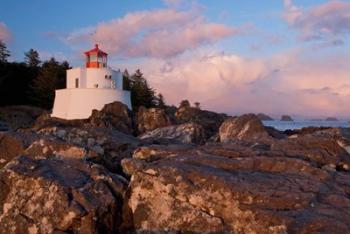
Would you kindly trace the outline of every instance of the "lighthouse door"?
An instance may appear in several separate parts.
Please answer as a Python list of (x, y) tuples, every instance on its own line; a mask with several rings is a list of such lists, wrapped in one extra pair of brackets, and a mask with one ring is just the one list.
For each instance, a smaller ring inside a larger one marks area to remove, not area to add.
[(76, 78), (75, 81), (75, 88), (79, 88), (79, 78)]

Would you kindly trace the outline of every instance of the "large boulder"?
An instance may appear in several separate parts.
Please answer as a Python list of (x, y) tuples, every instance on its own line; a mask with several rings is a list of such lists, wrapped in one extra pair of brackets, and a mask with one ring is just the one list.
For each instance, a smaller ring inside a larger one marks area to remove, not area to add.
[(174, 125), (167, 127), (159, 128), (141, 135), (139, 137), (140, 139), (150, 143), (170, 144), (177, 143), (182, 143), (189, 144), (193, 143), (198, 144), (203, 143), (206, 138), (205, 132), (204, 128), (200, 125), (195, 123), (185, 123), (187, 124)]
[(133, 128), (133, 124), (132, 120), (131, 113), (126, 105), (120, 102), (116, 102), (105, 105), (101, 111), (93, 110), (92, 114), (89, 118), (88, 122), (90, 127), (99, 127), (111, 129), (120, 131), (127, 134), (131, 134), (134, 132)]
[(269, 137), (269, 135), (261, 121), (256, 115), (252, 114), (247, 114), (239, 117), (231, 118), (228, 119), (223, 122), (219, 129), (219, 136), (221, 142), (227, 142), (239, 140), (257, 140)]
[(132, 159), (123, 159), (122, 164), (125, 172), (132, 175), (124, 210), (128, 211), (124, 219), (128, 221), (125, 230), (135, 230), (139, 232), (220, 233), (350, 233), (350, 216), (347, 211), (350, 206), (350, 199), (348, 195), (350, 176), (347, 172), (339, 171), (331, 167), (321, 167), (303, 158), (269, 154), (268, 147), (264, 149), (226, 144), (219, 145), (208, 145), (186, 150), (173, 148), (166, 153), (166, 148), (158, 148), (142, 149), (142, 155), (138, 149)]
[(50, 157), (61, 158), (69, 158), (82, 159), (103, 165), (113, 172), (122, 172), (120, 165), (120, 160), (126, 157), (131, 157), (132, 153), (142, 142), (133, 136), (109, 129), (104, 128), (74, 127), (58, 127), (52, 126), (43, 128), (39, 130), (25, 130), (14, 132), (8, 132), (0, 133), (0, 168), (17, 156), (22, 155), (26, 155), (34, 159), (42, 159)]
[(147, 109), (143, 107), (140, 107), (136, 115), (136, 122), (138, 135), (158, 128), (169, 126), (172, 124), (170, 119), (169, 117), (165, 112), (165, 110), (158, 108), (151, 108)]
[(349, 153), (350, 153), (350, 128), (341, 128), (321, 127), (307, 127), (305, 128), (293, 130), (289, 130), (285, 131), (285, 134), (289, 135), (290, 138), (295, 138), (308, 136), (309, 137), (318, 137), (325, 138), (331, 140), (335, 140), (339, 146), (340, 146), (344, 149)]
[(292, 158), (302, 158), (303, 160), (310, 161), (321, 167), (327, 165), (344, 170), (350, 170), (350, 159), (349, 154), (346, 150), (337, 140), (330, 138), (326, 137), (312, 136), (299, 136), (301, 137), (285, 139), (278, 141), (274, 141), (271, 145), (270, 152), (268, 152), (269, 155), (282, 156), (286, 156)]
[(33, 143), (26, 151), (32, 155), (36, 155), (36, 157), (53, 155), (57, 157), (83, 158), (90, 161), (103, 165), (111, 171), (114, 172), (121, 172), (120, 161), (124, 158), (131, 157), (133, 151), (140, 145), (140, 141), (133, 136), (114, 130), (103, 128), (96, 128), (56, 127), (49, 127), (41, 129), (37, 133), (41, 139)]
[(225, 114), (219, 114), (214, 112), (203, 110), (185, 105), (178, 108), (175, 113), (175, 121), (179, 124), (185, 123), (189, 123), (191, 122), (199, 124), (203, 126), (205, 130), (206, 137), (209, 138), (216, 134), (220, 126), (227, 117), (227, 115)]
[(35, 160), (22, 156), (12, 161), (3, 168), (0, 172), (0, 229), (2, 233), (116, 233), (121, 223), (121, 218), (122, 202), (127, 184), (126, 180), (120, 176), (110, 173), (100, 166), (96, 165), (90, 165), (81, 160), (62, 160), (53, 158), (49, 159)]

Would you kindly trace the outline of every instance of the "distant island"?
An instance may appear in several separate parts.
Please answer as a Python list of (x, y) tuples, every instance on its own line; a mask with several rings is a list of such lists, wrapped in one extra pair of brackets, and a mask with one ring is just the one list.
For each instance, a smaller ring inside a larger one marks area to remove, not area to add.
[(292, 119), (293, 118), (288, 115), (282, 115), (281, 117), (281, 121), (295, 121)]
[(326, 121), (338, 121), (338, 119), (334, 117), (330, 117), (326, 118)]

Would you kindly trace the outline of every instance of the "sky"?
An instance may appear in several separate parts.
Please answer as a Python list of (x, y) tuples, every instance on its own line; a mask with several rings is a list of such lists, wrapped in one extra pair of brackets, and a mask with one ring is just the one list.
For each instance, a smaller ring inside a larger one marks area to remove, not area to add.
[(340, 118), (349, 118), (350, 96), (350, 1), (340, 0), (254, 0), (247, 1), (237, 0), (147, 0), (143, 1), (135, 0), (73, 1), (35, 0), (27, 1), (13, 0), (9, 1), (1, 0), (0, 17), (0, 39), (5, 41), (11, 53), (11, 61), (23, 61), (24, 52), (32, 48), (38, 51), (43, 61), (53, 56), (59, 60), (67, 60), (73, 66), (82, 66), (84, 61), (83, 52), (92, 48), (96, 42), (109, 56), (109, 67), (122, 70), (128, 69), (130, 73), (139, 68), (156, 91), (164, 95), (167, 103), (176, 105), (183, 99), (201, 103), (202, 108), (230, 114), (257, 113), (262, 112), (275, 116), (286, 114), (294, 116), (313, 118), (336, 116)]

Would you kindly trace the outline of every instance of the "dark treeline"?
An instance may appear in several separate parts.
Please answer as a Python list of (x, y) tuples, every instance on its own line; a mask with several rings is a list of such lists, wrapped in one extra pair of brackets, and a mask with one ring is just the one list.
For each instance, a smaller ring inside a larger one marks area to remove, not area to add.
[[(56, 89), (61, 89), (66, 87), (66, 70), (70, 68), (68, 61), (58, 62), (54, 57), (46, 61), (41, 61), (39, 53), (35, 50), (31, 49), (24, 54), (24, 62), (9, 62), (7, 58), (11, 55), (4, 42), (0, 41), (0, 106), (19, 105), (29, 105), (41, 107), (49, 110), (53, 107), (54, 97)], [(154, 89), (150, 86), (139, 69), (131, 76), (126, 69), (123, 74), (123, 81), (124, 89), (131, 91), (131, 99), (134, 111), (140, 106), (151, 107), (165, 107), (165, 102), (161, 93), (157, 95)]]

